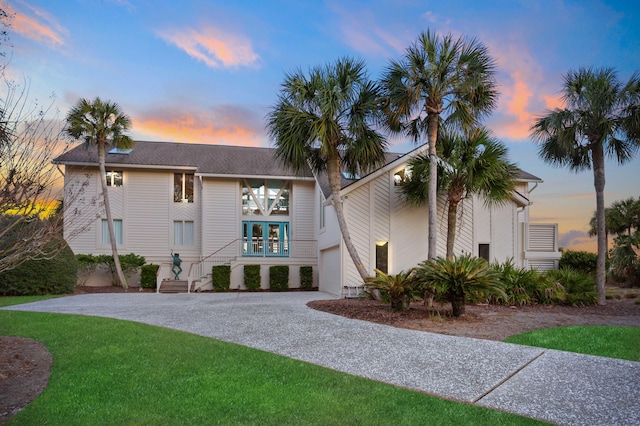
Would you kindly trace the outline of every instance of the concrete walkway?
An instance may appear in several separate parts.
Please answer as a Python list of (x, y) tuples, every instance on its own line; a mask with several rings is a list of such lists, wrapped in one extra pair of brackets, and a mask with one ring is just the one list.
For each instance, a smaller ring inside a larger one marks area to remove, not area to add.
[(334, 298), (327, 294), (315, 292), (293, 292), (287, 293), (158, 294), (140, 293), (91, 294), (72, 296), (4, 308), (10, 310), (49, 312), (89, 315), (136, 321), (176, 329), (247, 346), (316, 364), (347, 373), (425, 392), (434, 395), (566, 425), (640, 425), (640, 363), (515, 345), (491, 341), (449, 336), (402, 329), (345, 318), (307, 308), (306, 303), (312, 300)]

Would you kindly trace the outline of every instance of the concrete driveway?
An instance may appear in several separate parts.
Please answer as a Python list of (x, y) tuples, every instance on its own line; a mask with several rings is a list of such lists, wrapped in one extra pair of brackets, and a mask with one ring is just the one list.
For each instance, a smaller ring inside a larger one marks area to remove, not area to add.
[(239, 344), (297, 359), (347, 373), (417, 390), (438, 396), (566, 425), (640, 425), (640, 363), (522, 346), (485, 340), (450, 336), (402, 329), (341, 317), (311, 309), (306, 306), (307, 301), (335, 298), (331, 295), (315, 292), (290, 292), (286, 293), (235, 293), (173, 294), (125, 293), (77, 295), (4, 308), (14, 310), (90, 315), (135, 321), (175, 329)]

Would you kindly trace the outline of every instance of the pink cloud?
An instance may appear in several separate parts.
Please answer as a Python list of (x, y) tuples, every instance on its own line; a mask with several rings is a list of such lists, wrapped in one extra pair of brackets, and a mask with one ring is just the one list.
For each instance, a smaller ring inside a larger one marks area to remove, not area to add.
[(136, 136), (137, 139), (148, 138), (146, 139), (184, 142), (249, 146), (264, 146), (267, 140), (263, 121), (257, 115), (245, 109), (229, 105), (217, 107), (212, 112), (189, 112), (182, 110), (167, 109), (152, 111), (133, 117), (133, 131), (141, 136)]
[(65, 44), (64, 37), (68, 31), (60, 25), (54, 17), (44, 10), (24, 3), (19, 3), (29, 10), (24, 11), (15, 9), (3, 2), (1, 4), (5, 12), (11, 17), (10, 22), (11, 26), (10, 30), (35, 41), (55, 46)]
[(383, 24), (379, 24), (369, 8), (364, 8), (357, 10), (347, 10), (337, 3), (330, 4), (331, 9), (335, 14), (338, 20), (338, 31), (340, 32), (342, 41), (357, 51), (367, 55), (376, 55), (382, 57), (388, 57), (404, 50), (411, 43), (411, 38), (404, 29), (389, 28), (387, 21)]
[(190, 56), (205, 63), (210, 68), (245, 66), (255, 66), (260, 57), (254, 52), (251, 41), (243, 36), (226, 32), (214, 27), (210, 26), (202, 29), (189, 28), (178, 30), (157, 32), (160, 37), (184, 51)]

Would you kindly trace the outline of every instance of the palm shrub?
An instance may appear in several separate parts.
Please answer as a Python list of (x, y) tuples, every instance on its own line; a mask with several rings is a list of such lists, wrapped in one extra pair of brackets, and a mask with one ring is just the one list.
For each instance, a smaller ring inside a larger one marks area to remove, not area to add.
[(565, 290), (566, 294), (565, 299), (565, 303), (571, 305), (590, 305), (598, 303), (598, 295), (596, 289), (596, 283), (593, 276), (570, 268), (564, 268), (557, 270), (553, 270), (547, 271), (546, 275), (554, 284), (562, 286)]
[(506, 297), (496, 294), (490, 295), (490, 301), (494, 303), (510, 305), (524, 305), (539, 302), (539, 295), (543, 293), (546, 286), (545, 282), (541, 275), (535, 270), (515, 266), (513, 259), (508, 259), (504, 264), (492, 263), (490, 267), (498, 274), (504, 290)]
[(498, 273), (489, 267), (489, 263), (483, 259), (467, 254), (448, 259), (439, 257), (434, 261), (425, 261), (420, 263), (416, 273), (418, 282), (424, 286), (434, 286), (436, 298), (448, 301), (452, 306), (452, 316), (457, 317), (465, 315), (465, 300), (467, 293), (482, 292), (486, 294), (494, 294), (507, 299), (501, 284)]
[(399, 311), (409, 307), (411, 300), (416, 297), (419, 291), (413, 269), (406, 272), (402, 271), (394, 275), (390, 275), (376, 269), (376, 276), (367, 278), (365, 284), (367, 288), (367, 292), (371, 297), (375, 297), (375, 290), (379, 293), (381, 299), (386, 303), (390, 303), (390, 306), (393, 311)]

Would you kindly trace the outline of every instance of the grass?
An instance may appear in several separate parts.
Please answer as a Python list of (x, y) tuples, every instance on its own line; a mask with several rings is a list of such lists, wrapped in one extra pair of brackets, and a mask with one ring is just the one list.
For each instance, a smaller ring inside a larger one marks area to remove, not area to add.
[(634, 361), (640, 361), (640, 327), (606, 326), (571, 326), (537, 330), (509, 337), (505, 342), (544, 348), (553, 349)]
[(167, 424), (282, 425), (342, 425), (421, 424), (440, 425), (463, 424), (485, 425), (506, 424), (540, 424), (535, 420), (442, 399), (421, 393), (345, 374), (250, 348), (173, 330), (137, 323), (104, 318), (43, 313), (0, 311), (0, 335), (12, 335), (33, 338), (44, 343), (54, 357), (50, 380), (44, 392), (14, 418), (10, 424), (91, 425), (129, 424), (144, 425)]
[(0, 296), (0, 307), (10, 306), (14, 305), (27, 303), (59, 297), (59, 295), (41, 295), (37, 296)]

